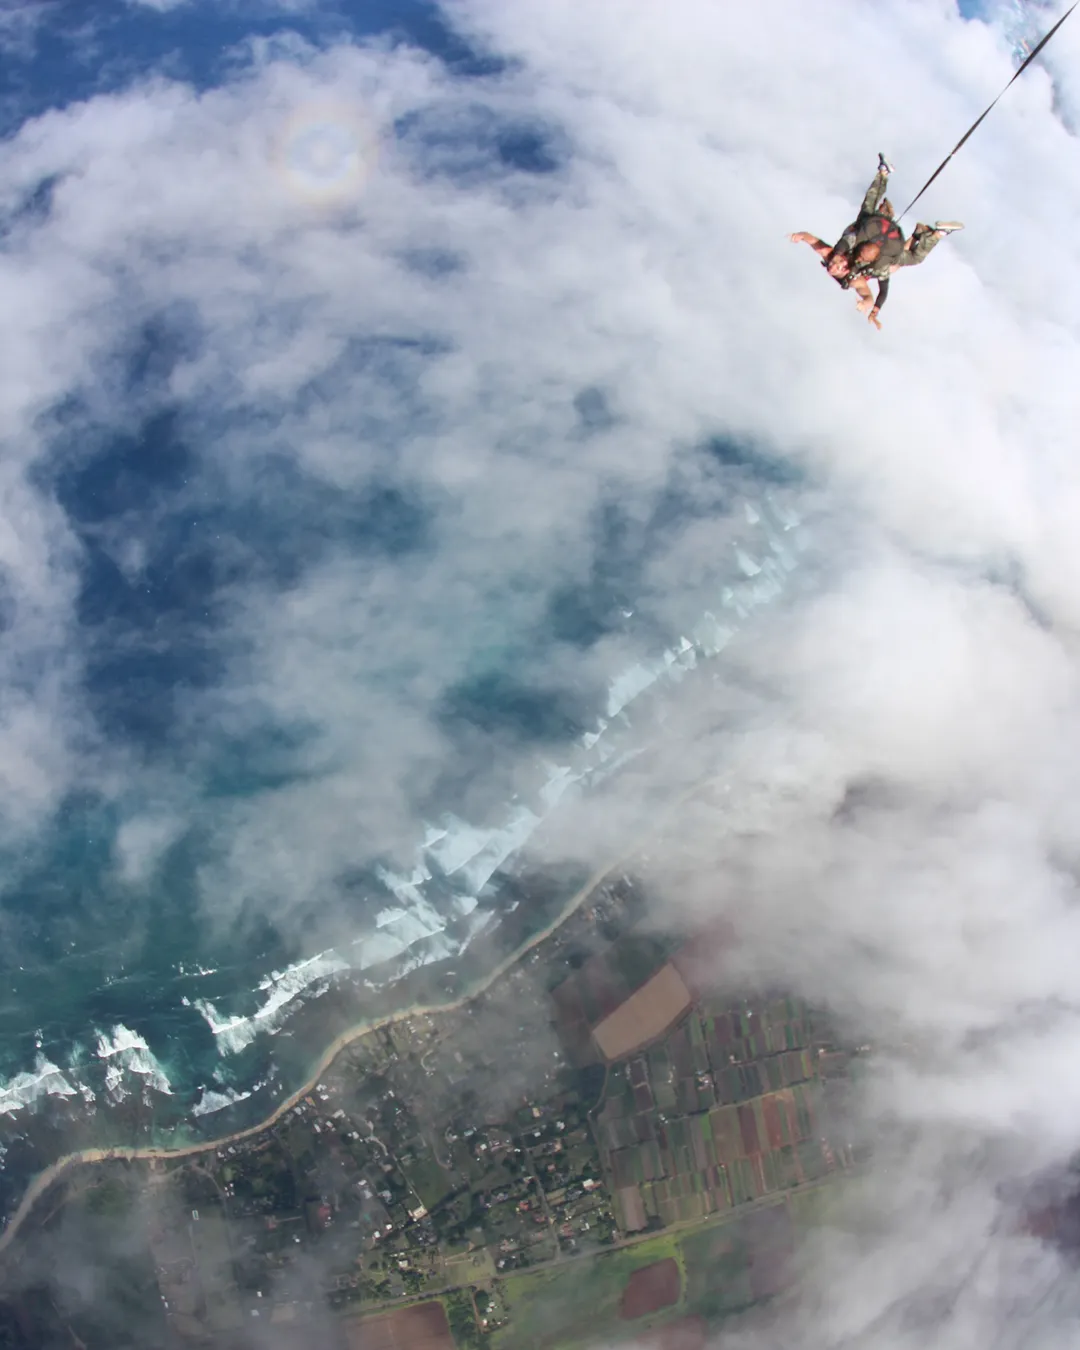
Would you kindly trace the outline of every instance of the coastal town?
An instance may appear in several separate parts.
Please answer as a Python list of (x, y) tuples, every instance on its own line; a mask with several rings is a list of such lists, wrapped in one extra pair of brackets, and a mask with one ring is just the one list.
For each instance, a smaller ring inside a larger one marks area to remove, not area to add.
[[(799, 1232), (818, 1221), (859, 1159), (840, 1127), (852, 1063), (819, 1014), (780, 992), (732, 993), (716, 978), (728, 934), (662, 934), (643, 925), (640, 890), (629, 873), (607, 879), (578, 911), (480, 994), (445, 1012), (412, 1013), (351, 1040), (307, 1089), (263, 1126), (186, 1151), (120, 1150), (62, 1170), (18, 1214), (19, 1231), (0, 1258), (0, 1346), (45, 1345), (44, 1324), (77, 1338), (56, 1344), (238, 1347), (281, 1344), (316, 1324), (327, 1345), (475, 1350), (586, 1345), (599, 1336), (685, 1350), (702, 1345), (711, 1325), (781, 1291), (791, 1279), (790, 1260)], [(94, 1300), (66, 1308), (35, 1294), (33, 1267), (73, 1225), (96, 1232), (103, 1265), (120, 1262), (141, 1341), (100, 1323)]]

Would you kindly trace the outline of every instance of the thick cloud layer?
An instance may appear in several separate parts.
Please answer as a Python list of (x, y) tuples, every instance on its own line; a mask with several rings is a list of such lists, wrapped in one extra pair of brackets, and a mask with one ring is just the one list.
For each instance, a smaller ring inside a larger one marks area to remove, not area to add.
[[(565, 742), (621, 663), (646, 650), (730, 569), (725, 523), (687, 535), (657, 522), (674, 498), (712, 514), (732, 497), (731, 473), (696, 445), (720, 433), (760, 434), (747, 409), (731, 411), (739, 373), (707, 381), (719, 332), (704, 307), (683, 306), (647, 255), (665, 240), (652, 206), (618, 171), (619, 143), (592, 153), (570, 109), (538, 107), (531, 76), (518, 72), (463, 79), (410, 51), (339, 48), (323, 55), (299, 47), (261, 60), (230, 88), (200, 96), (163, 82), (39, 118), (10, 145), (5, 183), (10, 224), (4, 285), (19, 325), (3, 414), (7, 471), (23, 524), (10, 549), (12, 650), (34, 654), (52, 678), (34, 689), (35, 722), (9, 714), (7, 768), (14, 829), (46, 817), (76, 784), (112, 792), (136, 775), (167, 812), (232, 743), (249, 756), (259, 737), (279, 736), (277, 775), (303, 782), (239, 808), (234, 842), (244, 866), (274, 838), (267, 883), (283, 904), (367, 853), (406, 851), (447, 776), (460, 777), (463, 752), (491, 764), (496, 787), (474, 805), (481, 813), (513, 786), (515, 761), (536, 753), (487, 709), (487, 733), (462, 745), (459, 713), (484, 727), (490, 673), (513, 663), (536, 741)], [(638, 641), (603, 637), (627, 577), (634, 572), (647, 630)], [(307, 160), (311, 130), (329, 125), (348, 145), (331, 170)], [(587, 636), (550, 637), (552, 614), (568, 597), (586, 610)]]
[[(238, 763), (263, 786), (215, 805), (216, 853), (200, 873), (204, 919), (230, 925), (243, 911), (340, 926), (333, 887), (346, 869), (378, 852), (403, 857), (449, 783), (478, 814), (514, 789), (542, 749), (570, 742), (613, 670), (683, 624), (723, 581), (737, 524), (723, 512), (747, 478), (706, 447), (720, 437), (793, 466), (824, 557), (815, 592), (744, 636), (726, 671), (741, 682), (716, 735), (718, 693), (688, 699), (675, 748), (604, 805), (615, 824), (699, 773), (719, 780), (653, 854), (657, 891), (677, 914), (730, 913), (742, 937), (733, 975), (798, 986), (880, 1047), (857, 1123), (879, 1149), (851, 1234), (827, 1234), (807, 1270), (817, 1309), (780, 1330), (809, 1344), (1059, 1344), (1074, 1312), (1054, 1258), (1018, 1232), (1004, 1184), (1060, 1170), (1080, 1137), (1075, 1051), (1078, 539), (1076, 245), (1080, 168), (1071, 127), (1080, 21), (1061, 30), (1050, 67), (1030, 70), (919, 206), (932, 218), (959, 216), (969, 227), (894, 284), (882, 334), (873, 332), (786, 232), (839, 233), (883, 149), (897, 164), (897, 206), (1010, 75), (1008, 44), (943, 1), (628, 5), (612, 0), (460, 0), (446, 10), (481, 55), (450, 69), (404, 46), (256, 47), (227, 87), (201, 94), (164, 78), (35, 119), (2, 148), (0, 284), (9, 357), (0, 403), (5, 643), (0, 660), (3, 837), (16, 855), (75, 789), (102, 793), (125, 817), (115, 852), (120, 876), (148, 879), (160, 854), (205, 813), (204, 791)], [(534, 731), (492, 717), (492, 669), (515, 663)], [(632, 566), (642, 628), (619, 630), (613, 559)], [(588, 634), (547, 635), (567, 595), (589, 611)], [(664, 524), (671, 498), (706, 504), (692, 523)]]

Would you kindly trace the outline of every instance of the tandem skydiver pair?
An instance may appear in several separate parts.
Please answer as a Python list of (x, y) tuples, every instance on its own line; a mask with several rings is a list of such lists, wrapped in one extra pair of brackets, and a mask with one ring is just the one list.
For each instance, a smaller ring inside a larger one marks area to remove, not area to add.
[[(897, 221), (907, 215), (982, 123), (1011, 86), (1035, 60), (1074, 11), (1080, 7), (1080, 0), (1074, 0), (1058, 20), (1031, 50), (998, 95), (972, 124), (897, 218), (884, 195), (892, 166), (880, 155), (878, 172), (866, 195), (859, 217), (833, 247), (805, 232), (789, 235), (791, 241), (808, 243), (821, 256), (827, 271), (845, 288), (854, 287), (859, 297), (858, 308), (880, 329), (878, 314), (887, 296), (890, 275), (900, 267), (921, 263), (940, 239), (963, 226), (957, 221), (939, 221), (933, 226), (918, 223), (910, 240), (905, 241)], [(878, 279), (879, 287), (876, 303), (871, 296), (867, 279)]]
[[(910, 239), (905, 239), (886, 194), (892, 165), (880, 154), (878, 170), (865, 196), (857, 219), (848, 226), (836, 244), (830, 245), (808, 232), (797, 232), (788, 237), (794, 242), (806, 242), (822, 259), (822, 265), (843, 289), (853, 288), (859, 297), (857, 306), (879, 330), (881, 325), (878, 315), (887, 298), (891, 275), (902, 267), (917, 265), (923, 262), (938, 242), (948, 234), (964, 227), (959, 221), (937, 221), (933, 226), (922, 223), (917, 224)], [(873, 298), (868, 284), (871, 279), (878, 282), (877, 298)]]

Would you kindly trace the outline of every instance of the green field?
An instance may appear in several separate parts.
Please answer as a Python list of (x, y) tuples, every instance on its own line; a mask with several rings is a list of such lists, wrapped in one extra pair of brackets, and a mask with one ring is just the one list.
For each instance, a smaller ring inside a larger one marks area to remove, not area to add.
[(798, 1233), (828, 1223), (832, 1212), (841, 1200), (845, 1185), (850, 1183), (842, 1175), (833, 1177), (828, 1183), (794, 1193), (789, 1198), (789, 1205), (793, 1223)]
[(685, 1303), (687, 1311), (712, 1320), (749, 1306), (753, 1300), (750, 1282), (746, 1245), (742, 1237), (737, 1217), (728, 1216), (725, 1221), (702, 1226), (683, 1236), (680, 1243), (685, 1275)]
[[(490, 1338), (494, 1350), (509, 1348), (557, 1347), (562, 1350), (590, 1341), (619, 1325), (618, 1308), (629, 1277), (634, 1270), (671, 1257), (681, 1262), (678, 1237), (660, 1233), (656, 1238), (598, 1256), (568, 1262), (551, 1269), (511, 1276), (499, 1285), (511, 1321)], [(649, 1318), (621, 1324), (628, 1333), (668, 1320), (679, 1311), (679, 1303)]]
[(407, 1164), (402, 1164), (402, 1170), (420, 1201), (429, 1211), (435, 1208), (454, 1188), (455, 1178), (454, 1174), (441, 1167), (429, 1151), (416, 1156)]
[(471, 1293), (467, 1290), (459, 1290), (444, 1295), (441, 1300), (445, 1308), (452, 1337), (458, 1350), (481, 1350), (485, 1342), (476, 1324)]
[[(679, 1317), (694, 1315), (714, 1322), (750, 1306), (755, 1298), (749, 1259), (755, 1251), (758, 1263), (766, 1260), (762, 1224), (770, 1219), (793, 1238), (825, 1220), (837, 1197), (834, 1182), (791, 1195), (770, 1205), (730, 1211), (683, 1230), (665, 1232), (618, 1250), (540, 1270), (513, 1275), (496, 1283), (510, 1321), (491, 1335), (491, 1350), (576, 1350), (606, 1334), (609, 1341), (626, 1338)], [(679, 1302), (653, 1315), (630, 1323), (618, 1320), (619, 1303), (631, 1272), (671, 1256), (678, 1262), (682, 1275), (682, 1295)]]

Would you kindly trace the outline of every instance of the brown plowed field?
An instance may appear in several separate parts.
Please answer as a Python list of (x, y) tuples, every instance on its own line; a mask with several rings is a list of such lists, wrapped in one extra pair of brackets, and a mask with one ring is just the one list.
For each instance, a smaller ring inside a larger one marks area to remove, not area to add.
[(681, 1282), (679, 1266), (675, 1258), (668, 1258), (633, 1271), (629, 1278), (620, 1302), (619, 1317), (625, 1320), (632, 1320), (672, 1305), (679, 1299)]
[(602, 1054), (610, 1063), (626, 1057), (671, 1029), (689, 1010), (691, 1003), (690, 993), (674, 965), (668, 962), (643, 985), (627, 998), (612, 1012), (593, 1027), (593, 1037)]
[(455, 1350), (444, 1307), (441, 1302), (431, 1301), (374, 1317), (350, 1320), (346, 1324), (349, 1350)]

